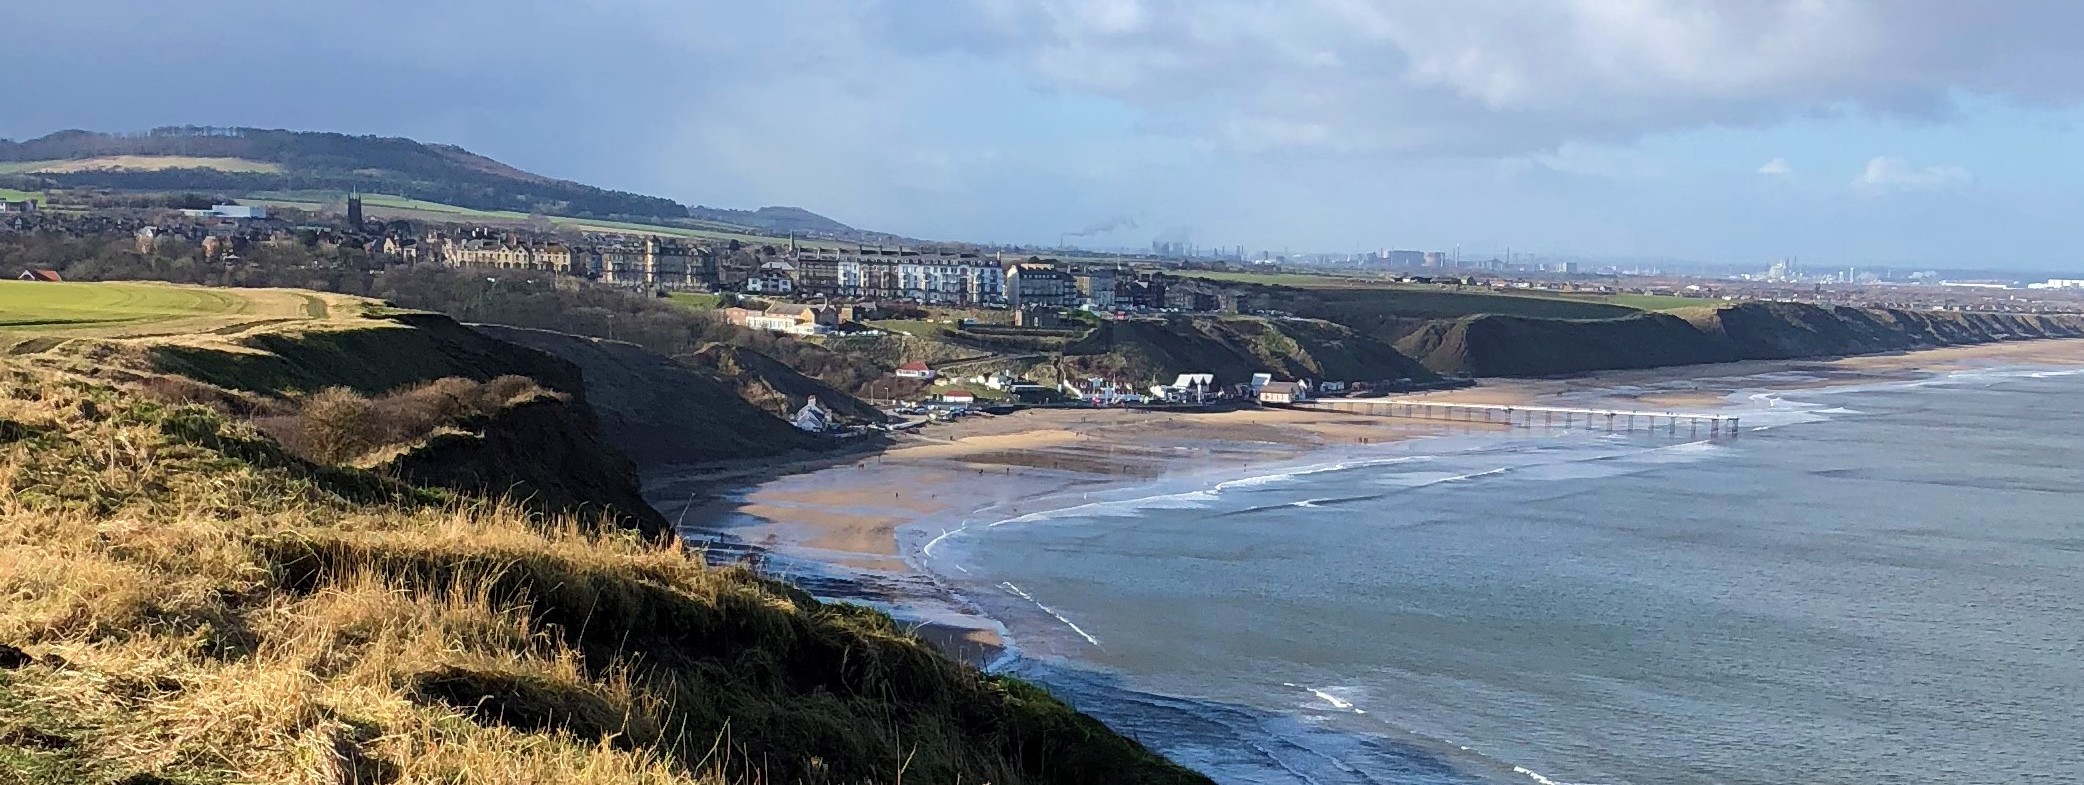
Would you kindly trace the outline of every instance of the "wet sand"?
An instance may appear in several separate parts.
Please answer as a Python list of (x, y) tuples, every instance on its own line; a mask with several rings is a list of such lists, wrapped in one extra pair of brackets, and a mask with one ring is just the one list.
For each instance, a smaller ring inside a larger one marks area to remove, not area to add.
[[(1469, 431), (1483, 426), (1433, 424), (1326, 412), (1263, 410), (1193, 413), (1124, 410), (1036, 409), (1003, 416), (977, 416), (907, 434), (882, 453), (769, 467), (764, 476), (739, 472), (669, 474), (647, 478), (646, 493), (668, 518), (681, 521), (684, 537), (831, 566), (853, 576), (848, 581), (822, 582), (819, 593), (875, 601), (904, 601), (877, 587), (901, 583), (914, 590), (922, 580), (899, 547), (902, 527), (959, 526), (966, 516), (986, 513), (1010, 517), (1079, 502), (1082, 494), (1177, 475), (1234, 471), (1295, 460), (1325, 447), (1388, 442), (1417, 435)], [(920, 636), (979, 664), (993, 660), (1002, 644), (996, 628), (983, 620), (916, 619)]]
[[(968, 517), (1011, 517), (1078, 503), (1084, 494), (1174, 475), (1237, 473), (1254, 465), (1292, 462), (1323, 449), (1502, 427), (1294, 410), (1251, 410), (1199, 413), (1038, 408), (1004, 416), (978, 416), (900, 436), (892, 446), (878, 454), (831, 457), (793, 463), (647, 477), (646, 496), (693, 541), (793, 559), (798, 569), (828, 568), (839, 576), (820, 576), (816, 593), (883, 604), (927, 641), (979, 665), (994, 661), (1005, 644), (994, 621), (963, 613), (955, 597), (941, 598), (954, 612), (912, 612), (936, 585), (909, 562), (900, 531), (911, 525), (929, 533), (962, 525)], [(1601, 373), (1563, 379), (1483, 380), (1471, 388), (1412, 396), (1412, 400), (1654, 408), (1661, 411), (1714, 409), (1739, 390), (1792, 389), (1896, 380), (1979, 366), (2084, 364), (2084, 340), (2023, 342), (1838, 359), (1749, 362)]]

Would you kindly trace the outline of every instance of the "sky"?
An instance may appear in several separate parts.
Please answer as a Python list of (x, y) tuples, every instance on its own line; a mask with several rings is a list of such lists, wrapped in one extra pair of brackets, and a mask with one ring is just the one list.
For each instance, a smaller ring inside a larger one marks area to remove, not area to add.
[(802, 206), (859, 227), (936, 239), (1142, 248), (1157, 239), (1260, 250), (1464, 249), (1465, 257), (1517, 252), (1761, 264), (1788, 255), (1822, 267), (1890, 265), (2084, 269), (2084, 4), (2069, 0), (1012, 0), (363, 0), (350, 4), (256, 0), (72, 0), (0, 4), (12, 76), (0, 81), (0, 137), (24, 139), (67, 128), (118, 131), (182, 124), (329, 130), (453, 143), (542, 174), (718, 207)]

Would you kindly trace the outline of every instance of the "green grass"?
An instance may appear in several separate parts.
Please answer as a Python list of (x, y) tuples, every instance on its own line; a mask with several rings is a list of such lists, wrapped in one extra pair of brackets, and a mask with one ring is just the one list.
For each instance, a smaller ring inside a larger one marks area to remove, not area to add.
[(672, 292), (669, 299), (677, 304), (697, 310), (713, 310), (721, 306), (722, 296), (718, 294), (699, 292)]
[(1244, 283), (1312, 289), (1335, 288), (1388, 288), (1396, 285), (1386, 279), (1366, 277), (1304, 273), (1279, 273), (1233, 272), (1189, 270), (1179, 272), (1180, 276), (1235, 283)]
[(916, 320), (874, 320), (866, 324), (886, 331), (928, 338), (935, 338), (945, 335), (948, 331), (948, 325), (932, 322)]
[(131, 284), (109, 284), (53, 283), (8, 280), (0, 281), (0, 330), (25, 329), (42, 332), (69, 329), (87, 329), (176, 318), (236, 314), (252, 306), (249, 299), (224, 290)]
[[(1500, 314), (1544, 318), (1601, 318), (1623, 316), (1642, 310), (1660, 310), (1704, 304), (1708, 301), (1644, 295), (1583, 295), (1547, 292), (1510, 290), (1503, 291), (1428, 284), (1406, 284), (1379, 278), (1298, 273), (1266, 273), (1190, 271), (1183, 275), (1219, 281), (1284, 287), (1316, 304), (1304, 308), (1305, 314), (1358, 325), (1372, 317), (1393, 316), (1403, 318), (1444, 319), (1480, 314)], [(1278, 296), (1272, 306), (1281, 309), (1284, 304)]]
[(1694, 307), (1705, 307), (1723, 304), (1720, 300), (1701, 298), (1692, 298), (1662, 295), (1622, 294), (1598, 297), (1599, 301), (1646, 311), (1663, 311)]
[(0, 201), (33, 201), (41, 204), (47, 201), (46, 193), (38, 191), (28, 191), (0, 188)]
[[(730, 230), (726, 225), (702, 221), (703, 226), (670, 226), (587, 218), (552, 216), (549, 221), (557, 227), (600, 233), (645, 235), (717, 242), (737, 241), (752, 246), (787, 243), (787, 238)], [(385, 194), (364, 194), (365, 207), (406, 213), (406, 217), (428, 220), (479, 221), (522, 223), (532, 218), (529, 214), (516, 211), (481, 210)], [(315, 211), (345, 199), (346, 193), (325, 191), (268, 191), (249, 194), (241, 201), (255, 205)], [(837, 242), (798, 241), (803, 247), (843, 247)]]
[(8, 332), (109, 337), (132, 337), (144, 334), (210, 333), (227, 334), (244, 326), (296, 320), (317, 320), (355, 314), (334, 312), (334, 306), (346, 298), (305, 292), (259, 289), (221, 289), (148, 283), (55, 283), (0, 279), (0, 335)]

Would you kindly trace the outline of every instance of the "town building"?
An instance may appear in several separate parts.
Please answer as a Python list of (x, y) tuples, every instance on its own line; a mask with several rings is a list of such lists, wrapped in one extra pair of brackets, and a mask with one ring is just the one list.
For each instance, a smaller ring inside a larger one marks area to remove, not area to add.
[(265, 207), (237, 205), (215, 205), (208, 212), (210, 216), (220, 218), (250, 220), (266, 220), (270, 215)]
[(827, 305), (777, 304), (763, 311), (737, 307), (724, 308), (722, 312), (729, 323), (749, 328), (803, 335), (816, 335), (828, 333), (841, 322), (842, 315), (839, 308)]
[(559, 242), (538, 243), (489, 237), (476, 237), (467, 239), (443, 238), (437, 245), (442, 263), (451, 266), (551, 272), (569, 275), (587, 275), (590, 270), (592, 257), (588, 251)]
[(1106, 265), (1082, 265), (1070, 269), (1076, 291), (1082, 304), (1102, 309), (1116, 308), (1118, 268)]
[(1076, 307), (1080, 298), (1076, 277), (1058, 268), (1054, 263), (1034, 260), (1009, 266), (1005, 275), (1006, 299), (1014, 308), (1059, 308)]
[(694, 252), (688, 245), (677, 240), (647, 237), (639, 241), (618, 240), (597, 246), (599, 280), (612, 285), (665, 289), (683, 289), (694, 288), (700, 285)]
[(937, 373), (924, 362), (914, 361), (901, 365), (894, 371), (894, 375), (901, 378), (929, 380), (936, 378)]
[(758, 273), (747, 280), (743, 287), (746, 292), (773, 294), (787, 294), (797, 291), (799, 285), (797, 268), (789, 263), (781, 261), (764, 262), (760, 267)]
[(1116, 405), (1132, 403), (1147, 403), (1152, 399), (1137, 390), (1133, 384), (1096, 377), (1080, 379), (1067, 379), (1060, 382), (1059, 389), (1067, 396), (1077, 400), (1096, 405)]
[(1308, 387), (1302, 382), (1276, 381), (1267, 383), (1258, 389), (1257, 397), (1261, 403), (1290, 404), (1308, 401)]
[(1154, 399), (1177, 403), (1203, 403), (1210, 399), (1215, 391), (1215, 378), (1213, 374), (1199, 373), (1179, 374), (1171, 385), (1154, 385), (1151, 389), (1151, 395)]
[(798, 291), (856, 299), (896, 300), (936, 305), (994, 305), (1006, 302), (1006, 276), (996, 261), (976, 253), (876, 247), (851, 249), (799, 248), (794, 255)]
[(10, 200), (0, 199), (0, 213), (10, 213), (25, 214), (35, 212), (38, 208), (38, 203), (33, 200)]

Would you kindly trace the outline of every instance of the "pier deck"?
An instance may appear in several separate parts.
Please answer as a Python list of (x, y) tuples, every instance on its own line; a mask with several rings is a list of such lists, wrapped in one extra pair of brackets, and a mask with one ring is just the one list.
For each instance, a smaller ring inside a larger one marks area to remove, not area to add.
[(1545, 406), (1413, 401), (1408, 399), (1332, 399), (1311, 400), (1296, 407), (1378, 416), (1461, 422), (1489, 422), (1525, 427), (1582, 427), (1610, 432), (1621, 432), (1645, 429), (1676, 434), (1681, 425), (1685, 425), (1691, 435), (1700, 435), (1704, 425), (1709, 436), (1735, 436), (1739, 431), (1739, 418), (1734, 416), (1679, 412)]

